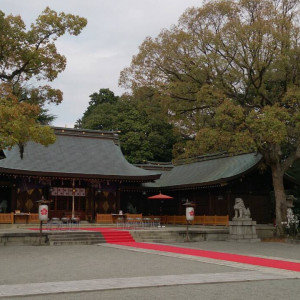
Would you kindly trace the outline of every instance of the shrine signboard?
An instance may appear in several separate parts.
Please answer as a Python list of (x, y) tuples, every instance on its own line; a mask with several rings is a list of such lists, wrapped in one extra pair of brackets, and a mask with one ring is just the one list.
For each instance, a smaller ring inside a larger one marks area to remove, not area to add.
[[(53, 187), (51, 191), (51, 196), (73, 196), (73, 188), (55, 187)], [(84, 197), (85, 195), (85, 188), (75, 188), (75, 191), (74, 196), (80, 197)]]

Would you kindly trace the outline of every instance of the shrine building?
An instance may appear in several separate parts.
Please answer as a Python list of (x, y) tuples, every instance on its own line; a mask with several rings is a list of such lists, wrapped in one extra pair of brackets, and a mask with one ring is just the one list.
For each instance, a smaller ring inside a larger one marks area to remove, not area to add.
[[(105, 131), (59, 128), (55, 127), (56, 142), (48, 147), (29, 141), (25, 146), (22, 159), (18, 145), (0, 152), (0, 213), (9, 213), (17, 211), (34, 214), (38, 212), (38, 200), (43, 198), (51, 201), (49, 209), (49, 218), (55, 217), (60, 218), (70, 215), (74, 202), (76, 215), (82, 220), (93, 221), (97, 220), (97, 216), (116, 214), (120, 211), (127, 213), (139, 213), (145, 216), (152, 215), (161, 216), (181, 216), (180, 220), (184, 218), (186, 201), (194, 202), (196, 215), (209, 216), (227, 216), (226, 220), (231, 219), (234, 213), (233, 208), (235, 197), (242, 198), (246, 206), (250, 208), (252, 218), (259, 223), (272, 223), (275, 215), (275, 209), (271, 173), (267, 170), (262, 168), (262, 155), (255, 153), (242, 154), (231, 156), (225, 153), (204, 156), (172, 163), (161, 163), (155, 162), (140, 164), (135, 166), (129, 163), (122, 154), (117, 133)], [(160, 192), (169, 195), (174, 199), (163, 199), (153, 200), (147, 198)], [(287, 186), (291, 187), (294, 183), (290, 178), (287, 182)]]

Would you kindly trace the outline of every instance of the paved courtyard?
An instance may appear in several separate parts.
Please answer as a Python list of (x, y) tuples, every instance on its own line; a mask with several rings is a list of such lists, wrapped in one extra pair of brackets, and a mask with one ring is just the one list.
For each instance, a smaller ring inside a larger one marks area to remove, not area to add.
[[(8, 295), (13, 299), (129, 299), (135, 298), (144, 299), (274, 299), (298, 299), (300, 291), (300, 273), (210, 259), (125, 247), (116, 245), (102, 244), (103, 245), (81, 246), (9, 246), (0, 247), (0, 299), (6, 299)], [(300, 262), (300, 245), (281, 243), (244, 243), (222, 242), (199, 242), (195, 243), (181, 243), (176, 246), (191, 248), (273, 258)]]

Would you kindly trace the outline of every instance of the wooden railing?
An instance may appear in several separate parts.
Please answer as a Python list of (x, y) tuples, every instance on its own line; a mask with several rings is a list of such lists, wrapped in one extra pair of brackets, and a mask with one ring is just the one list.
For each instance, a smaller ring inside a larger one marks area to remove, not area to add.
[(126, 218), (141, 218), (144, 216), (141, 214), (126, 214)]
[[(210, 216), (203, 215), (201, 216), (195, 216), (194, 221), (191, 222), (191, 224), (196, 225), (219, 225), (228, 226), (229, 224), (229, 217), (228, 215), (224, 216), (216, 216), (218, 215)], [(144, 217), (149, 217), (153, 220), (155, 218), (160, 218), (162, 224), (182, 225), (186, 224), (186, 216), (184, 215), (172, 215), (156, 216), (152, 215), (154, 216), (146, 216)]]
[(166, 216), (166, 224), (171, 224), (175, 225), (186, 224), (186, 216), (177, 216), (179, 215), (169, 216), (170, 215)]
[[(14, 222), (14, 213), (0, 213), (0, 224), (13, 224)], [(28, 223), (33, 224), (38, 224), (40, 222), (39, 219), (39, 215), (36, 213), (32, 213), (28, 215)], [(25, 220), (24, 218), (24, 222), (25, 224)]]
[(0, 213), (0, 224), (13, 224), (14, 222), (14, 214), (12, 213)]
[[(228, 215), (224, 216), (217, 216), (219, 215), (209, 216), (203, 215), (201, 216), (195, 216), (194, 221), (191, 222), (191, 224), (196, 225), (213, 225), (213, 226), (217, 225), (228, 226), (229, 224), (229, 217)], [(162, 224), (182, 225), (186, 224), (186, 216), (184, 215), (171, 215), (157, 216), (159, 215), (144, 216), (141, 214), (126, 214), (127, 217), (131, 217), (134, 218), (138, 217), (140, 218), (144, 217), (151, 218), (153, 222), (154, 218), (160, 218)], [(112, 224), (113, 222), (113, 218), (111, 214), (97, 214), (96, 219), (96, 223), (105, 224)]]
[(194, 220), (192, 223), (192, 224), (203, 225), (223, 225), (228, 226), (229, 224), (229, 217), (228, 215), (224, 216), (218, 216), (216, 215), (212, 216), (208, 216), (205, 215), (201, 216), (195, 216)]
[[(210, 216), (203, 215), (201, 216), (195, 216), (193, 222), (192, 220), (191, 224), (196, 225), (219, 225), (228, 226), (229, 224), (229, 217), (228, 215), (224, 216), (216, 216), (218, 215)], [(180, 224), (186, 224), (186, 217), (181, 215), (181, 216), (176, 215), (174, 216), (166, 216), (166, 224), (171, 224), (175, 225)]]
[(36, 224), (40, 223), (39, 216), (39, 214), (37, 213), (32, 213), (29, 215), (28, 222), (28, 223), (32, 224)]
[(103, 224), (112, 224), (113, 222), (113, 218), (111, 214), (96, 214), (96, 223)]

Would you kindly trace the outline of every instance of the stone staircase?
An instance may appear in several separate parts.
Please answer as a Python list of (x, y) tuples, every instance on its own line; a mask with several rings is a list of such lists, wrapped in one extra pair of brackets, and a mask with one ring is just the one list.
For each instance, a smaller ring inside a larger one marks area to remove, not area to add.
[(183, 232), (177, 231), (159, 231), (161, 230), (153, 231), (148, 230), (150, 231), (144, 230), (146, 231), (139, 230), (141, 231), (131, 231), (131, 234), (133, 238), (134, 238), (136, 242), (163, 243), (165, 243), (184, 242), (185, 234), (184, 236)]
[(90, 232), (80, 231), (76, 231), (74, 232), (68, 232), (54, 233), (48, 234), (48, 238), (50, 246), (69, 245), (90, 245), (94, 244), (105, 243), (106, 242), (103, 236), (100, 232)]

